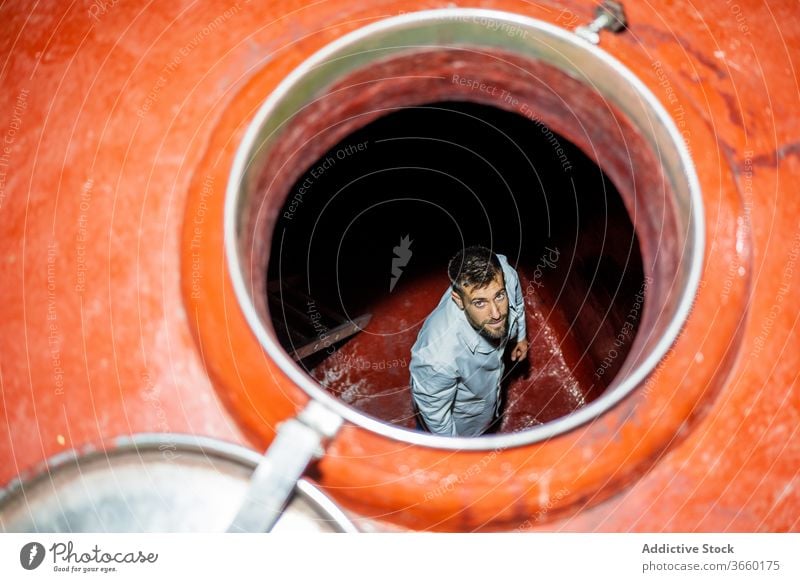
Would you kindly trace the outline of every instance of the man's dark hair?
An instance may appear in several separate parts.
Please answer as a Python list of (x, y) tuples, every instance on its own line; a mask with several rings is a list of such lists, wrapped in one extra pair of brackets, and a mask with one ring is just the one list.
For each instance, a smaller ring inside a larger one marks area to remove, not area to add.
[(448, 275), (455, 290), (462, 293), (467, 286), (479, 289), (484, 287), (491, 283), (498, 274), (502, 274), (502, 267), (495, 253), (483, 246), (471, 246), (460, 250), (448, 263)]

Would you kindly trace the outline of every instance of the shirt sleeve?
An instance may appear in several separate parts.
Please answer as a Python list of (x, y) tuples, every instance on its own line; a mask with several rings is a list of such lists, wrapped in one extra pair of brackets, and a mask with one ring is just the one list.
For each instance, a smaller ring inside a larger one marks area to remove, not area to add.
[(514, 299), (515, 306), (519, 314), (517, 340), (518, 342), (526, 340), (527, 337), (526, 332), (525, 300), (525, 298), (522, 291), (519, 277), (516, 273), (514, 289), (512, 292)]
[(447, 436), (456, 436), (453, 412), (458, 381), (457, 375), (453, 371), (431, 364), (416, 362), (412, 359), (410, 368), (411, 378), (411, 391), (419, 412), (427, 427), (432, 433)]

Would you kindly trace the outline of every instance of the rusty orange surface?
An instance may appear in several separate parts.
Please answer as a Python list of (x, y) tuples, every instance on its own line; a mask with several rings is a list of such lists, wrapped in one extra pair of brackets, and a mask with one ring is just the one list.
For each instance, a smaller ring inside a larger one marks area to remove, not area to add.
[[(222, 256), (222, 204), (231, 158), (250, 118), (271, 89), (308, 55), (340, 35), (375, 20), (415, 10), (451, 6), (450, 2), (240, 2), (137, 6), (103, 1), (45, 8), (3, 7), (0, 181), (0, 219), (2, 223), (0, 378), (4, 429), (0, 442), (0, 484), (8, 482), (54, 454), (91, 443), (112, 446), (116, 436), (140, 432), (187, 432), (266, 448), (278, 423), (296, 412), (308, 398), (263, 354), (238, 308)], [(695, 306), (671, 353), (644, 387), (596, 422), (545, 443), (497, 452), (447, 452), (397, 443), (348, 424), (334, 441), (316, 472), (321, 483), (343, 506), (381, 525), (443, 530), (708, 531), (800, 530), (800, 330), (792, 298), (800, 283), (800, 129), (797, 63), (800, 47), (795, 2), (740, 1), (713, 5), (625, 3), (631, 28), (621, 36), (603, 36), (602, 47), (635, 71), (672, 114), (694, 157), (706, 207), (707, 243), (703, 278)], [(486, 1), (460, 5), (508, 10), (571, 28), (592, 19), (593, 3)]]

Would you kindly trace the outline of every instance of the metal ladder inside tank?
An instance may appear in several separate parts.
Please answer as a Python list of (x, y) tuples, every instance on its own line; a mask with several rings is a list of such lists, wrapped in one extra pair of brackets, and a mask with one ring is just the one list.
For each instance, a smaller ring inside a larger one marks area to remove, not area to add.
[(268, 300), (273, 318), (273, 323), (280, 342), (295, 361), (300, 361), (362, 331), (372, 318), (370, 313), (349, 319), (324, 303), (313, 298), (303, 291), (303, 283), (298, 276), (290, 276), (269, 283), (267, 287)]

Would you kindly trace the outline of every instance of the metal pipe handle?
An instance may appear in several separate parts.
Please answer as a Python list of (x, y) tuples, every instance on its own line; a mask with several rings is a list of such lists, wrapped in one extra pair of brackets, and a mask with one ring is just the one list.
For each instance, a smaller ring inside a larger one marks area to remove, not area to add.
[(292, 494), (297, 482), (313, 459), (321, 457), (324, 453), (324, 443), (335, 435), (343, 423), (342, 418), (313, 400), (297, 417), (286, 421), (279, 426), (275, 439), (264, 455), (254, 473), (244, 500), (237, 514), (229, 527), (227, 532), (250, 533), (269, 532), (275, 524)]

